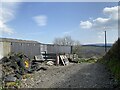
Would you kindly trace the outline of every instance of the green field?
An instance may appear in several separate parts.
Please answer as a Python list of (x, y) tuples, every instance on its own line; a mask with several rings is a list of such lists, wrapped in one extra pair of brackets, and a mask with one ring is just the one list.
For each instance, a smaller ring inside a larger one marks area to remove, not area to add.
[[(79, 53), (79, 57), (82, 58), (89, 58), (94, 56), (97, 57), (101, 57), (105, 55), (105, 48), (101, 46), (81, 46)], [(112, 47), (107, 47), (107, 51), (108, 50)]]

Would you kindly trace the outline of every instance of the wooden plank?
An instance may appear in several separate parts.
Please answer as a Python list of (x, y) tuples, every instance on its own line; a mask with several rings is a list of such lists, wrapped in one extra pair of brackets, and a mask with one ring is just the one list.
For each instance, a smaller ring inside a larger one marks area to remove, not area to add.
[(59, 65), (59, 59), (60, 61), (59, 55), (57, 55), (57, 59), (56, 64)]
[(64, 55), (64, 61), (67, 66), (69, 63), (69, 61), (66, 55)]
[(65, 66), (64, 59), (63, 55), (60, 55), (60, 57), (64, 66)]

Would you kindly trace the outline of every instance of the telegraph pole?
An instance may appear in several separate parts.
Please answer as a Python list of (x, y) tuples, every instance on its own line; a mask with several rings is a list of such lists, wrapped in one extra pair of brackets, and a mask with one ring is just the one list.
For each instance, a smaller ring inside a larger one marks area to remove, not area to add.
[(106, 30), (105, 32), (105, 54), (107, 51), (107, 41), (106, 34)]

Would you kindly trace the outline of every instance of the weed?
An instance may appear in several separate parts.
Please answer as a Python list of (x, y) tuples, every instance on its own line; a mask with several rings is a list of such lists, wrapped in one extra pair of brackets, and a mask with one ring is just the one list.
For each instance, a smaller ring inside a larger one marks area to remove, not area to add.
[(78, 59), (78, 63), (86, 63), (84, 62), (89, 63), (96, 63), (97, 61), (97, 59), (89, 58), (85, 59)]
[(117, 80), (120, 81), (120, 61), (113, 59), (111, 59), (107, 64), (107, 65), (110, 70), (114, 75)]

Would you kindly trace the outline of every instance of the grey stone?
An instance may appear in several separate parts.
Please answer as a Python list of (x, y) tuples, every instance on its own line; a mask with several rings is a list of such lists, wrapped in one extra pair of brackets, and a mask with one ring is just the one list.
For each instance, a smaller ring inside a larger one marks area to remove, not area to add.
[(18, 79), (12, 75), (7, 75), (6, 77), (5, 75), (4, 81), (7, 82), (14, 82)]

